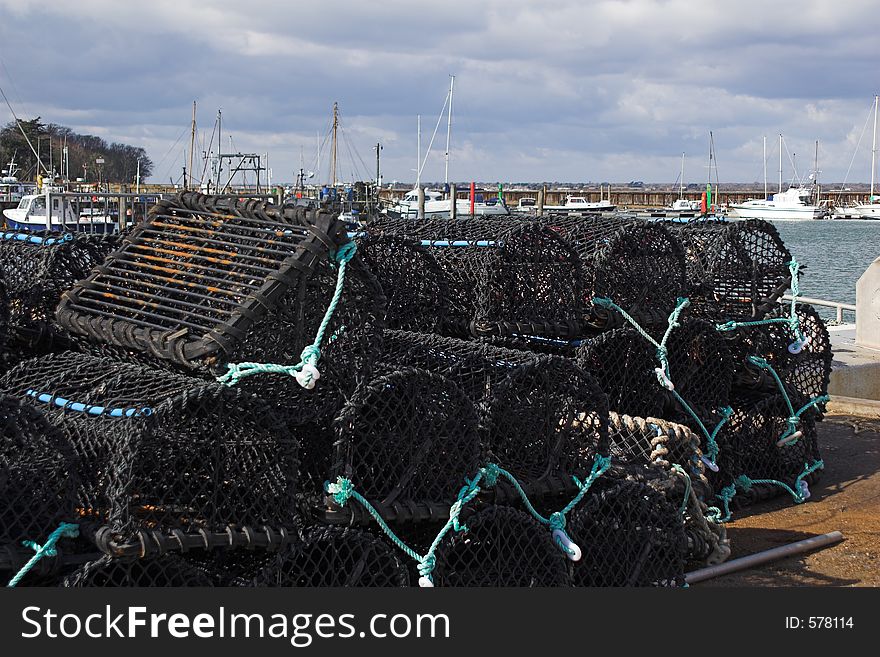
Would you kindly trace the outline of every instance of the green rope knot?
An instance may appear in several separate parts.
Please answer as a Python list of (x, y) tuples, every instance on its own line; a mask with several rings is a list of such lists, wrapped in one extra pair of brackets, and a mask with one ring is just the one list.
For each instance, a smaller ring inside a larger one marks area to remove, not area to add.
[(496, 485), (501, 469), (496, 463), (488, 463), (482, 470), (482, 477), (486, 487), (492, 488)]
[(592, 300), (592, 304), (598, 306), (608, 309), (613, 309), (614, 304), (610, 298), (604, 297), (594, 297)]
[(337, 262), (341, 263), (345, 262), (346, 263), (350, 261), (354, 256), (357, 250), (357, 245), (355, 241), (351, 241), (339, 247), (338, 248), (334, 257)]
[(739, 488), (746, 492), (750, 491), (753, 485), (754, 481), (750, 478), (744, 474), (742, 474), (736, 478), (734, 482), (734, 485)]
[(27, 540), (22, 541), (23, 546), (33, 549), (35, 553), (29, 560), (9, 582), (7, 588), (14, 588), (34, 566), (40, 560), (45, 557), (53, 557), (57, 555), (56, 543), (62, 538), (76, 538), (79, 534), (79, 528), (77, 524), (68, 523), (62, 522), (49, 536), (44, 544), (41, 545), (33, 541)]
[(334, 502), (340, 506), (344, 506), (352, 496), (354, 492), (354, 487), (350, 479), (338, 475), (336, 483), (325, 482), (325, 491), (333, 496)]
[(564, 530), (566, 526), (566, 518), (564, 514), (558, 511), (551, 514), (548, 521), (548, 527), (552, 530)]

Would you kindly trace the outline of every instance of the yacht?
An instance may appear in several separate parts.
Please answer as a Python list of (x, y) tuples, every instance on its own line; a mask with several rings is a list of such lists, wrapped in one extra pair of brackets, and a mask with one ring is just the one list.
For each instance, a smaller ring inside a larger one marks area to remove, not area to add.
[(790, 187), (788, 190), (771, 195), (768, 199), (752, 199), (740, 204), (731, 204), (727, 207), (734, 218), (747, 219), (756, 218), (770, 220), (803, 220), (822, 219), (828, 216), (828, 210), (811, 203), (811, 189), (801, 186), (799, 187)]
[[(451, 200), (447, 198), (439, 191), (425, 189), (425, 218), (449, 218), (451, 214)], [(408, 193), (401, 199), (388, 208), (387, 213), (399, 215), (404, 218), (416, 218), (418, 214), (418, 190), (414, 189)], [(510, 211), (503, 201), (494, 196), (484, 200), (474, 201), (474, 216), (509, 215)], [(469, 198), (456, 198), (456, 216), (465, 217), (471, 215), (471, 206)]]
[(874, 100), (874, 118), (873, 135), (872, 154), (870, 194), (866, 203), (856, 203), (846, 209), (849, 214), (861, 219), (880, 219), (880, 196), (875, 195), (875, 173), (876, 169), (877, 135), (878, 101), (880, 96), (875, 95)]

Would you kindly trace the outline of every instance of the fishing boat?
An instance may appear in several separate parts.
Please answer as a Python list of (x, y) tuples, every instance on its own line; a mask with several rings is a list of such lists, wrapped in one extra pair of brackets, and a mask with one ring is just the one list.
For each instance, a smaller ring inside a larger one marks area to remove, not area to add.
[(0, 203), (18, 203), (33, 185), (28, 185), (19, 181), (16, 175), (18, 168), (13, 155), (8, 165), (2, 172), (2, 177), (0, 177)]
[(111, 213), (101, 209), (89, 208), (78, 211), (67, 197), (63, 196), (64, 188), (47, 181), (42, 185), (40, 194), (26, 194), (21, 197), (17, 207), (2, 210), (7, 227), (14, 230), (40, 231), (44, 230), (61, 231), (74, 231), (96, 233), (115, 232), (118, 228), (118, 221)]

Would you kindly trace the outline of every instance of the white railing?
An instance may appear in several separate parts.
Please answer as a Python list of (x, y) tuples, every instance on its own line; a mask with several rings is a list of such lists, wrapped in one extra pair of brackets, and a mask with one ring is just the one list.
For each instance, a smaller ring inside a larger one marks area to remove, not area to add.
[[(799, 296), (796, 300), (806, 303), (819, 306), (834, 308), (836, 311), (836, 321), (839, 325), (843, 323), (843, 312), (846, 311), (856, 313), (856, 306), (853, 304), (842, 303), (807, 297)], [(790, 302), (794, 298), (790, 295), (783, 295), (780, 300), (780, 303)]]

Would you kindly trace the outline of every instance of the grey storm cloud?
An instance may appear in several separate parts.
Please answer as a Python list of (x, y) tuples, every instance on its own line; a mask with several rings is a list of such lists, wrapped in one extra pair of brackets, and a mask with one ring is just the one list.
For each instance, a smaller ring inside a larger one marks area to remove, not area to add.
[[(178, 176), (187, 142), (191, 101), (198, 100), (200, 141), (210, 134), (217, 109), (222, 107), (224, 131), (241, 151), (268, 152), (276, 181), (291, 181), (303, 155), (307, 167), (316, 164), (316, 146), (327, 129), (332, 103), (338, 100), (345, 130), (341, 176), (371, 174), (374, 144), (381, 141), (385, 180), (413, 181), (416, 156), (416, 115), (422, 114), (423, 145), (430, 139), (452, 73), (456, 78), (451, 175), (455, 180), (669, 181), (677, 177), (680, 153), (688, 153), (687, 181), (704, 181), (710, 129), (714, 133), (721, 181), (753, 181), (761, 174), (761, 137), (783, 133), (804, 174), (815, 139), (820, 140), (822, 179), (842, 181), (851, 163), (850, 182), (867, 178), (871, 130), (863, 131), (872, 96), (879, 91), (875, 27), (880, 11), (874, 0), (737, 1), (643, 0), (595, 2), (512, 0), (378, 3), (156, 0), (146, 3), (93, 0), (49, 3), (26, 0), (0, 0), (0, 81), (17, 112), (146, 148), (157, 165), (156, 180)], [(443, 125), (422, 179), (442, 180)], [(860, 155), (852, 158), (861, 136)]]

